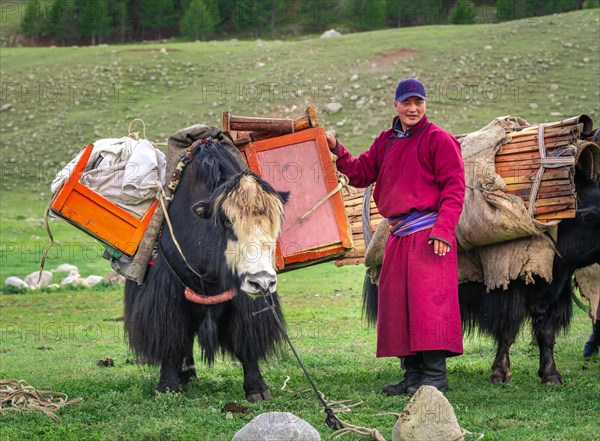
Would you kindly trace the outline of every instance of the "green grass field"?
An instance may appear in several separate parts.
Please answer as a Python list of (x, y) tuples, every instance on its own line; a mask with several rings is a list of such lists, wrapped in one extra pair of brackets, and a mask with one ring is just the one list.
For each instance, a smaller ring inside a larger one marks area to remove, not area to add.
[[(267, 411), (289, 411), (307, 420), (327, 439), (331, 431), (325, 424), (320, 405), (289, 350), (263, 365), (263, 374), (274, 396), (267, 402), (249, 404), (244, 400), (241, 365), (227, 358), (218, 360), (213, 368), (199, 366), (199, 379), (190, 383), (184, 394), (155, 396), (154, 389), (158, 380), (158, 368), (133, 364), (134, 356), (128, 351), (119, 319), (122, 314), (122, 292), (116, 289), (83, 291), (75, 290), (2, 296), (2, 319), (0, 337), (0, 378), (23, 379), (37, 388), (67, 393), (70, 398), (83, 398), (82, 402), (64, 408), (58, 414), (61, 420), (54, 422), (40, 413), (0, 415), (0, 440), (156, 440), (225, 441), (255, 416)], [(590, 329), (589, 319), (579, 310), (569, 335), (559, 337), (556, 347), (557, 364), (566, 382), (562, 387), (540, 384), (537, 374), (537, 349), (525, 331), (511, 351), (513, 385), (494, 385), (486, 381), (495, 349), (488, 338), (476, 337), (465, 339), (465, 355), (448, 361), (451, 389), (446, 395), (454, 407), (460, 425), (472, 432), (485, 433), (485, 440), (594, 440), (600, 409), (600, 361), (583, 361), (580, 351)], [(407, 397), (385, 397), (379, 392), (384, 385), (398, 381), (400, 373), (397, 359), (375, 359), (375, 331), (362, 321), (360, 312), (362, 272), (357, 268), (336, 268), (331, 265), (322, 265), (280, 275), (280, 291), (291, 338), (320, 391), (331, 401), (364, 402), (351, 412), (338, 415), (346, 422), (378, 429), (389, 441), (394, 418), (374, 415), (386, 412), (401, 412), (408, 401)], [(247, 415), (226, 415), (220, 410), (227, 401), (244, 404), (252, 411)], [(98, 367), (97, 361), (109, 357), (114, 360), (115, 367)], [(340, 439), (361, 439), (347, 435)], [(288, 378), (285, 390), (280, 390)]]
[[(1, 48), (0, 53), (1, 98), (0, 115), (1, 192), (0, 197), (0, 281), (11, 275), (24, 276), (37, 270), (46, 238), (42, 223), (52, 178), (85, 144), (100, 138), (125, 136), (130, 119), (143, 118), (149, 139), (161, 142), (178, 129), (197, 123), (220, 125), (222, 110), (239, 115), (296, 117), (310, 104), (317, 106), (321, 125), (334, 131), (355, 154), (367, 148), (375, 135), (388, 126), (393, 115), (393, 92), (400, 77), (417, 76), (427, 84), (429, 119), (457, 134), (477, 130), (495, 117), (508, 114), (520, 116), (532, 123), (557, 120), (585, 112), (597, 122), (600, 117), (600, 20), (599, 9), (499, 24), (419, 27), (354, 34), (326, 40), (315, 38), (297, 41), (229, 41), (62, 48)], [(329, 433), (317, 403), (289, 352), (263, 366), (274, 397), (268, 402), (249, 405), (252, 415), (225, 415), (219, 411), (226, 401), (243, 402), (240, 364), (227, 359), (200, 371), (200, 377), (183, 395), (153, 397), (158, 369), (126, 363), (133, 358), (124, 341), (121, 322), (112, 321), (122, 315), (122, 293), (116, 288), (91, 290), (65, 289), (0, 296), (0, 378), (20, 378), (35, 386), (83, 398), (82, 402), (62, 410), (56, 423), (39, 413), (0, 415), (0, 439), (172, 440), (227, 440), (252, 417), (267, 411), (292, 411), (315, 426), (325, 440)], [(577, 312), (571, 332), (557, 341), (557, 362), (567, 384), (560, 388), (540, 384), (537, 375), (537, 351), (525, 331), (512, 351), (513, 386), (496, 386), (485, 381), (496, 348), (487, 338), (466, 339), (466, 355), (448, 362), (452, 389), (448, 394), (462, 426), (491, 440), (595, 440), (599, 416), (600, 377), (598, 359), (584, 363), (580, 353), (591, 326), (585, 314)], [(374, 358), (375, 333), (360, 320), (360, 293), (363, 271), (361, 267), (340, 268), (325, 264), (280, 275), (280, 289), (292, 339), (323, 393), (331, 400), (365, 401), (359, 408), (341, 417), (354, 424), (376, 427), (389, 439), (394, 418), (373, 416), (383, 412), (401, 412), (408, 398), (387, 398), (378, 393), (384, 384), (398, 381), (397, 361)], [(110, 272), (96, 242), (62, 222), (51, 222), (57, 245), (48, 257), (48, 269), (65, 262), (77, 264), (83, 276)], [(115, 368), (100, 368), (95, 362), (108, 356), (115, 360)], [(338, 113), (328, 114), (323, 107), (331, 101), (344, 105)], [(289, 375), (286, 391), (279, 390)]]

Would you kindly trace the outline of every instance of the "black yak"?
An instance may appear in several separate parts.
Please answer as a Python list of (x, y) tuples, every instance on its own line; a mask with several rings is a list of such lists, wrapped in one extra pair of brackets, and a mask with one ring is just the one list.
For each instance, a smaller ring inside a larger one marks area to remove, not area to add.
[(555, 256), (553, 264), (553, 280), (550, 284), (536, 276), (534, 284), (527, 285), (520, 278), (510, 283), (507, 291), (496, 289), (487, 293), (484, 284), (470, 282), (459, 285), (459, 297), (463, 324), (468, 333), (476, 327), (481, 331), (494, 337), (498, 346), (495, 360), (492, 365), (492, 374), (489, 378), (492, 382), (510, 383), (511, 379), (509, 350), (526, 319), (530, 320), (533, 334), (540, 348), (540, 361), (538, 373), (543, 383), (564, 384), (554, 360), (554, 351), (555, 339), (559, 332), (568, 328), (572, 317), (571, 280), (576, 269), (600, 262), (600, 187), (598, 182), (588, 178), (578, 167), (575, 179), (579, 205), (575, 218), (562, 220), (558, 226), (557, 247), (560, 254)]
[(179, 391), (196, 374), (193, 355), (194, 339), (198, 339), (203, 361), (212, 364), (218, 351), (230, 354), (240, 360), (244, 373), (243, 387), (248, 401), (268, 399), (270, 392), (262, 377), (258, 362), (274, 351), (282, 336), (272, 314), (252, 314), (267, 307), (266, 301), (272, 302), (281, 316), (276, 290), (275, 249), (283, 218), (283, 205), (288, 198), (288, 193), (279, 193), (257, 175), (240, 169), (233, 156), (217, 143), (205, 140), (197, 143), (191, 162), (187, 165), (168, 211), (176, 241), (182, 246), (179, 251), (167, 226), (163, 225), (156, 262), (149, 268), (142, 286), (128, 280), (125, 289), (125, 324), (130, 346), (136, 354), (152, 364), (160, 364), (160, 380), (157, 387), (158, 391)]

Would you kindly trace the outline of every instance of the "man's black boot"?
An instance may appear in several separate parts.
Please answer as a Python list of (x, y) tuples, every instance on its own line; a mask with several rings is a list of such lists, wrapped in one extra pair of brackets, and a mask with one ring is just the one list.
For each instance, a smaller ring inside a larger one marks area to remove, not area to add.
[(589, 338), (589, 340), (585, 343), (583, 351), (583, 356), (587, 358), (591, 357), (595, 355), (599, 354), (600, 348), (600, 316), (592, 328), (592, 333)]
[(409, 396), (413, 396), (422, 385), (427, 385), (436, 387), (440, 392), (444, 392), (448, 390), (448, 382), (446, 374), (446, 351), (422, 351), (423, 365), (423, 371), (420, 382), (408, 388), (407, 392)]
[(388, 385), (383, 388), (383, 393), (389, 396), (396, 395), (406, 394), (409, 387), (416, 385), (421, 380), (422, 368), (421, 353), (415, 355), (404, 357), (404, 365), (405, 373), (403, 379), (398, 384)]

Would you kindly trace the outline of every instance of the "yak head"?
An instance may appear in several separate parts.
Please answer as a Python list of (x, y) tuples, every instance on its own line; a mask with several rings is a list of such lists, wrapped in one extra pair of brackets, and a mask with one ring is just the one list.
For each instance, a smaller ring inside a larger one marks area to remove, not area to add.
[(583, 222), (593, 227), (600, 227), (600, 185), (599, 181), (585, 175), (584, 171), (579, 167), (577, 167), (575, 177), (575, 183), (578, 200), (577, 218)]
[(212, 220), (218, 232), (225, 240), (225, 261), (230, 271), (240, 278), (240, 290), (252, 295), (273, 294), (276, 290), (276, 264), (275, 260), (276, 242), (282, 227), (284, 212), (284, 206), (290, 194), (278, 192), (268, 183), (252, 172), (241, 172), (232, 176), (215, 190), (208, 201), (197, 203), (194, 207), (195, 214), (203, 218)]

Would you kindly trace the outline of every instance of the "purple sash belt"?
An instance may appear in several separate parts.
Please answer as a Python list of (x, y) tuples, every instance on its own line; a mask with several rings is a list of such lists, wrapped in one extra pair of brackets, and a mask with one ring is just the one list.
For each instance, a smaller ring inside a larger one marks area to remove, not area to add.
[(403, 237), (422, 230), (432, 227), (436, 222), (438, 211), (422, 211), (420, 212), (416, 211), (402, 216), (387, 219), (389, 223), (398, 222), (391, 231), (391, 233), (398, 237)]

